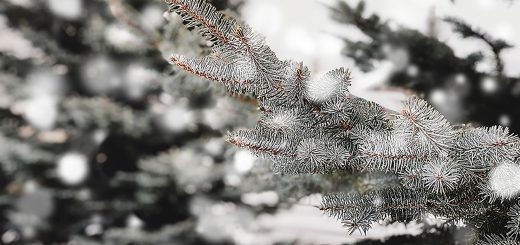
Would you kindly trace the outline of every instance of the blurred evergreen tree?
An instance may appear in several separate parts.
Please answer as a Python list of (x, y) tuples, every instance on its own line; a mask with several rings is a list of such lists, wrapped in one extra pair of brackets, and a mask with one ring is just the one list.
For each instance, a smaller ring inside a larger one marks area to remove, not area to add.
[[(451, 122), (460, 123), (474, 123), (475, 125), (490, 126), (498, 124), (509, 127), (512, 132), (520, 133), (520, 113), (513, 105), (520, 103), (520, 78), (505, 75), (503, 70), (504, 66), (501, 55), (506, 50), (513, 46), (503, 40), (494, 38), (484, 32), (457, 18), (448, 17), (442, 20), (452, 25), (455, 32), (467, 39), (471, 38), (482, 41), (489, 49), (475, 52), (463, 57), (458, 57), (452, 48), (435, 36), (435, 27), (437, 20), (434, 15), (429, 22), (430, 30), (428, 34), (424, 34), (416, 30), (390, 24), (390, 21), (383, 20), (376, 14), (367, 14), (365, 10), (365, 2), (361, 1), (356, 7), (344, 1), (340, 1), (331, 9), (333, 18), (340, 23), (354, 26), (364, 34), (369, 37), (370, 41), (353, 41), (345, 38), (344, 55), (353, 59), (358, 66), (364, 71), (373, 71), (376, 62), (386, 60), (393, 61), (396, 65), (394, 70), (387, 82), (389, 86), (413, 91), (426, 99), (446, 116)], [(476, 67), (491, 58), (495, 65), (491, 72), (484, 72)]]
[[(237, 167), (237, 163), (250, 160), (237, 159), (235, 149), (227, 145), (222, 137), (225, 131), (256, 122), (255, 108), (247, 98), (229, 97), (223, 89), (202, 79), (190, 77), (174, 69), (162, 57), (174, 51), (198, 54), (207, 52), (207, 43), (180, 27), (181, 19), (164, 12), (166, 8), (162, 2), (141, 0), (121, 1), (44, 0), (30, 1), (9, 0), (0, 2), (0, 28), (2, 39), (11, 45), (0, 47), (0, 244), (11, 244), (178, 244), (231, 243), (238, 241), (234, 230), (247, 232), (256, 213), (273, 209), (268, 206), (251, 206), (241, 201), (243, 191), (237, 187), (247, 171)], [(212, 4), (234, 16), (241, 3), (225, 0), (211, 0)]]

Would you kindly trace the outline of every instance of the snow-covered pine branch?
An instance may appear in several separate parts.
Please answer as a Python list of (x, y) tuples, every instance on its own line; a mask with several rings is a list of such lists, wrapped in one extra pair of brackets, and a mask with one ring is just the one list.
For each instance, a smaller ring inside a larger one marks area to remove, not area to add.
[[(426, 102), (416, 97), (412, 97), (404, 102), (401, 112), (391, 111), (377, 104), (355, 96), (348, 91), (351, 79), (349, 70), (342, 68), (331, 71), (318, 80), (312, 79), (308, 68), (301, 63), (279, 60), (263, 39), (246, 25), (215, 11), (214, 7), (202, 0), (166, 0), (171, 11), (179, 14), (187, 27), (193, 27), (212, 44), (212, 54), (202, 58), (190, 58), (176, 54), (170, 56), (170, 62), (178, 67), (201, 77), (222, 83), (231, 91), (255, 96), (263, 116), (255, 128), (229, 133), (229, 142), (273, 161), (273, 170), (285, 174), (323, 174), (333, 172), (384, 172), (399, 178), (401, 186), (363, 193), (347, 194), (326, 194), (320, 209), (342, 221), (350, 232), (357, 230), (366, 232), (372, 223), (387, 217), (397, 221), (407, 221), (420, 218), (427, 213), (455, 220), (462, 219), (481, 228), (489, 216), (504, 215), (496, 205), (499, 198), (503, 205), (509, 205), (520, 193), (520, 167), (517, 160), (520, 155), (519, 138), (501, 127), (475, 128), (469, 126), (454, 128), (442, 115)], [(509, 239), (516, 239), (518, 232), (518, 222), (514, 220), (507, 224)], [(509, 215), (518, 218), (518, 210), (513, 208)], [(492, 197), (489, 202), (483, 201), (482, 195)], [(482, 228), (482, 240), (487, 231)]]

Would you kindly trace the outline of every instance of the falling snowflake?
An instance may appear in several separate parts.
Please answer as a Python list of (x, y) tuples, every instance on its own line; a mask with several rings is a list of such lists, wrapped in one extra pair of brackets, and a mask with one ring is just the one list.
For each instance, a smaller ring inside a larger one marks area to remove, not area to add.
[(504, 162), (496, 167), (490, 172), (489, 177), (489, 186), (492, 191), (497, 195), (504, 199), (508, 199), (512, 198), (516, 196), (520, 193), (520, 166), (511, 162)]

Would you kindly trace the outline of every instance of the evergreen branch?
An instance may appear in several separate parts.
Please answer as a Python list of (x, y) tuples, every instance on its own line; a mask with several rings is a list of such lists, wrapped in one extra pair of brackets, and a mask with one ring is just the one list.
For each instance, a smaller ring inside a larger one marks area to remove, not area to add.
[(374, 102), (366, 100), (365, 99), (353, 96), (349, 96), (347, 101), (348, 101), (352, 104), (351, 106), (353, 109), (351, 114), (350, 119), (354, 125), (362, 125), (368, 127), (369, 129), (376, 130), (388, 131), (391, 126), (391, 119), (393, 119), (394, 112)]
[(452, 129), (448, 121), (436, 110), (426, 102), (415, 97), (413, 97), (404, 102), (404, 107), (401, 111), (397, 121), (398, 127), (403, 133), (418, 137), (421, 142), (426, 141), (428, 142), (423, 146), (429, 148), (433, 151), (443, 150), (450, 147), (451, 139), (452, 139), (451, 134)]
[(412, 190), (408, 190), (390, 189), (383, 192), (384, 208), (385, 212), (395, 221), (409, 221), (415, 219), (422, 216), (428, 209), (430, 205), (431, 201), (426, 198), (425, 193), (420, 191)]
[(125, 24), (133, 30), (138, 35), (145, 38), (149, 45), (159, 50), (161, 49), (161, 36), (157, 34), (154, 30), (141, 23), (137, 21), (139, 15), (135, 9), (131, 8), (124, 3), (120, 0), (104, 0), (106, 1), (113, 16), (119, 20), (120, 22)]
[(303, 125), (305, 119), (300, 117), (302, 115), (296, 111), (292, 110), (282, 110), (280, 111), (274, 111), (264, 115), (259, 121), (259, 125), (268, 128), (275, 130), (286, 131), (295, 131)]
[(201, 34), (209, 40), (215, 42), (215, 45), (226, 45), (233, 48), (229, 35), (236, 28), (237, 22), (227, 18), (216, 10), (216, 8), (202, 0), (191, 1), (181, 0), (166, 0), (164, 1), (170, 5), (170, 12), (175, 12), (181, 16), (187, 27), (196, 27)]
[(430, 154), (414, 147), (410, 145), (404, 140), (402, 136), (398, 134), (378, 131), (372, 131), (361, 128), (355, 130), (353, 134), (362, 142), (359, 146), (359, 153), (356, 157), (362, 160), (364, 168), (368, 170), (374, 170), (398, 172), (406, 168), (413, 168), (426, 161), (431, 158)]
[(200, 59), (188, 58), (178, 55), (173, 55), (169, 58), (173, 63), (187, 71), (207, 79), (220, 82), (230, 87), (236, 86), (235, 90), (240, 91), (240, 86), (246, 86), (253, 83), (252, 79), (255, 75), (255, 71), (243, 66), (239, 64), (227, 64), (211, 57), (205, 57)]
[(510, 229), (507, 233), (508, 236), (516, 240), (520, 234), (520, 203), (518, 203), (513, 205), (510, 209), (507, 214), (510, 218), (510, 219), (507, 223), (506, 228)]
[[(204, 0), (191, 1), (183, 0), (165, 0), (170, 6), (170, 11), (179, 14), (183, 19), (187, 27), (194, 27), (198, 29), (202, 36), (213, 42), (213, 52), (216, 56), (221, 57), (228, 63), (234, 64), (241, 63), (243, 67), (247, 64), (254, 70), (256, 75), (254, 80), (262, 84), (271, 84), (276, 82), (282, 80), (282, 74), (287, 64), (279, 60), (271, 49), (265, 45), (263, 39), (260, 35), (253, 33), (250, 27), (243, 25), (232, 19), (227, 18)], [(246, 60), (250, 62), (243, 63), (239, 60)]]
[(203, 78), (221, 83), (232, 91), (243, 93), (246, 92), (254, 92), (250, 85), (253, 83), (254, 71), (240, 66), (224, 63), (211, 57), (206, 57), (198, 59), (188, 58), (178, 55), (172, 55), (169, 59), (171, 63), (184, 70)]
[(371, 227), (371, 223), (381, 219), (381, 207), (382, 201), (380, 197), (376, 195), (343, 194), (331, 194), (323, 197), (323, 200), (320, 209), (330, 216), (340, 220), (348, 230), (350, 234), (357, 230), (364, 233)]
[(519, 149), (520, 140), (517, 136), (510, 134), (508, 129), (498, 126), (494, 126), (489, 128), (471, 128), (460, 131), (456, 137), (455, 143), (456, 157), (460, 163), (465, 165), (470, 169), (476, 171), (488, 170), (493, 166), (504, 161), (513, 161), (520, 155), (520, 147)]
[(477, 241), (476, 245), (517, 245), (519, 244), (517, 240), (512, 239), (502, 235), (489, 234), (491, 235), (485, 235), (480, 239)]
[(479, 39), (485, 42), (491, 49), (494, 55), (496, 64), (496, 71), (499, 77), (503, 77), (504, 76), (503, 72), (504, 66), (502, 59), (500, 56), (501, 52), (505, 49), (512, 48), (513, 46), (505, 41), (501, 39), (495, 39), (486, 33), (480, 30), (474, 28), (462, 20), (454, 17), (448, 17), (443, 20), (453, 25), (456, 32), (460, 33), (464, 38), (474, 38)]
[(448, 191), (454, 190), (458, 185), (461, 176), (455, 163), (451, 159), (447, 158), (440, 158), (429, 163), (424, 165), (422, 169), (423, 172), (422, 179), (425, 184), (425, 187), (431, 189), (433, 193), (444, 194)]
[[(428, 211), (442, 216), (480, 218), (492, 205), (476, 198), (479, 192), (489, 195), (495, 195), (494, 191), (482, 188), (489, 185), (487, 175), (492, 167), (503, 160), (516, 161), (520, 155), (520, 147), (517, 136), (510, 135), (507, 130), (499, 127), (455, 130), (443, 115), (423, 100), (413, 97), (404, 102), (403, 108), (399, 113), (391, 111), (377, 104), (355, 96), (349, 92), (350, 74), (347, 69), (338, 69), (330, 72), (317, 81), (310, 80), (308, 69), (301, 64), (293, 61), (279, 61), (258, 35), (253, 33), (249, 27), (235, 26), (226, 38), (227, 43), (220, 41), (208, 23), (214, 23), (216, 30), (227, 28), (225, 23), (220, 26), (214, 21), (221, 18), (200, 0), (177, 0), (169, 3), (180, 5), (185, 2), (201, 5), (197, 13), (179, 12), (192, 17), (185, 17), (188, 27), (196, 26), (202, 29), (209, 41), (215, 41), (213, 56), (197, 59), (172, 56), (172, 63), (197, 75), (229, 85), (228, 89), (237, 92), (248, 92), (257, 98), (262, 117), (255, 129), (237, 131), (229, 134), (228, 141), (240, 147), (248, 149), (262, 157), (273, 160), (273, 170), (285, 174), (324, 174), (332, 172), (347, 173), (353, 170), (363, 173), (386, 173), (390, 176), (398, 176), (401, 181), (400, 187), (362, 194), (337, 194), (324, 196), (322, 210), (328, 214), (341, 220), (351, 233), (356, 230), (365, 232), (372, 222), (388, 217), (396, 221), (408, 221), (419, 218)], [(377, 38), (380, 31), (391, 31), (376, 18), (364, 19), (361, 13), (364, 7), (361, 3), (355, 11), (358, 15), (352, 21), (358, 21)], [(504, 200), (516, 196), (499, 196)]]
[(351, 80), (350, 71), (344, 68), (340, 68), (328, 72), (321, 78), (319, 83), (309, 83), (307, 91), (307, 97), (317, 104), (328, 101), (332, 98), (344, 96), (348, 94), (348, 88), (351, 84)]
[(284, 156), (296, 156), (296, 153), (294, 151), (294, 142), (287, 135), (282, 132), (274, 132), (260, 129), (258, 130), (238, 130), (227, 135), (227, 141), (239, 147), (248, 149), (258, 154), (262, 155), (267, 154), (275, 156), (281, 155)]
[(424, 195), (414, 192), (408, 192), (396, 191), (392, 189), (376, 192), (371, 192), (363, 195), (355, 193), (346, 194), (342, 193), (325, 195), (319, 208), (321, 210), (330, 216), (340, 220), (348, 227), (350, 233), (356, 230), (366, 232), (370, 227), (371, 223), (381, 220), (387, 215), (393, 218), (397, 221), (407, 221), (421, 216), (428, 207), (427, 200)]
[(313, 138), (306, 138), (300, 142), (297, 148), (295, 162), (300, 166), (297, 172), (304, 173), (322, 173), (320, 174), (328, 173), (334, 170), (345, 169), (350, 155), (347, 150), (339, 144), (335, 144), (325, 139)]

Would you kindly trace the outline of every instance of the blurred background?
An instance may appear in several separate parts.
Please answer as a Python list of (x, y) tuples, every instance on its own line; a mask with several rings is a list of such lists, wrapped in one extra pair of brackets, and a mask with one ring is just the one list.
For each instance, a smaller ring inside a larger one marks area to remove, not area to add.
[[(339, 181), (330, 176), (281, 176), (270, 173), (269, 163), (227, 144), (224, 137), (227, 131), (253, 126), (258, 118), (255, 102), (249, 98), (228, 94), (222, 87), (177, 70), (163, 59), (173, 52), (196, 56), (208, 54), (208, 43), (184, 28), (178, 17), (167, 12), (167, 5), (159, 0), (1, 0), (0, 6), (0, 244), (355, 244), (400, 244), (404, 241), (422, 244), (455, 243), (457, 234), (439, 229), (438, 220), (430, 217), (411, 223), (375, 224), (366, 236), (359, 234), (348, 235), (339, 222), (322, 214), (315, 206), (321, 202), (320, 193), (340, 190), (353, 183), (370, 184), (369, 180), (360, 178)], [(519, 2), (504, 0), (435, 0), (367, 1), (333, 0), (210, 0), (217, 8), (246, 22), (262, 35), (280, 58), (303, 61), (316, 77), (341, 66), (351, 69), (353, 76), (353, 93), (399, 111), (401, 101), (414, 93), (425, 98), (455, 124), (498, 125), (508, 126), (515, 133), (520, 133), (520, 51)]]

